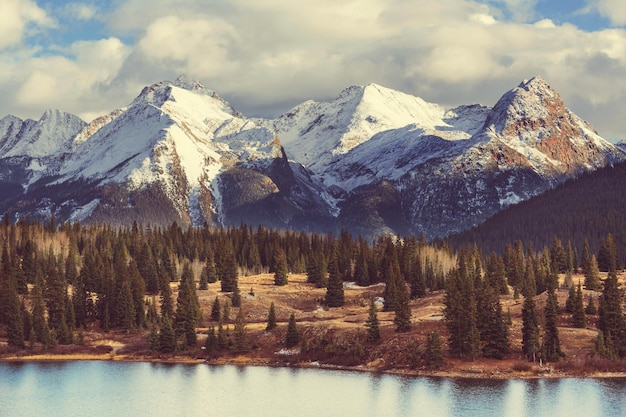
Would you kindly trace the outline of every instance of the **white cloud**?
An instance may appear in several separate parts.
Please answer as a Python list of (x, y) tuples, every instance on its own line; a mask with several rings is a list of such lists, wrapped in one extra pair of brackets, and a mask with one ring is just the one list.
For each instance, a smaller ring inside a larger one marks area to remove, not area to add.
[(38, 27), (51, 27), (56, 24), (33, 0), (2, 0), (2, 11), (0, 14), (0, 51), (9, 47), (19, 45), (28, 31)]
[[(350, 0), (338, 3), (333, 0), (267, 0), (253, 3), (247, 0), (128, 0), (114, 3), (116, 9), (96, 17), (105, 21), (110, 38), (95, 42), (76, 42), (59, 54), (50, 50), (38, 55), (33, 47), (0, 55), (0, 94), (7, 99), (0, 103), (0, 116), (9, 112), (33, 116), (52, 106), (91, 117), (129, 103), (144, 85), (185, 73), (202, 81), (246, 114), (272, 115), (306, 99), (331, 99), (348, 85), (377, 82), (448, 106), (476, 102), (491, 106), (507, 90), (538, 73), (546, 78), (578, 112), (607, 136), (626, 135), (626, 121), (617, 112), (607, 115), (607, 107), (625, 108), (626, 102), (626, 30), (610, 29), (587, 32), (568, 24), (557, 25), (551, 20), (534, 21), (536, 0)], [(41, 22), (52, 21), (44, 12)], [(598, 0), (601, 4), (611, 5), (608, 0)], [(19, 4), (37, 5), (26, 0)], [(124, 45), (119, 39), (131, 40)]]
[(595, 0), (595, 6), (600, 14), (608, 18), (614, 25), (621, 26), (626, 24), (626, 8), (623, 0)]
[(69, 3), (64, 6), (63, 11), (66, 15), (74, 19), (86, 21), (94, 18), (98, 12), (98, 7), (91, 3), (82, 3), (77, 2), (73, 3)]
[(29, 113), (29, 117), (36, 117), (48, 108), (57, 108), (80, 115), (92, 115), (96, 108), (101, 115), (111, 110), (111, 95), (107, 93), (107, 88), (116, 75), (128, 54), (128, 49), (121, 41), (115, 38), (96, 41), (82, 41), (74, 43), (67, 52), (70, 57), (60, 56), (50, 56), (34, 57), (27, 61), (19, 64), (19, 88), (15, 91), (14, 104), (17, 108), (28, 109), (39, 109), (38, 112)]
[(538, 0), (492, 0), (492, 3), (499, 5), (501, 4), (505, 6), (514, 21), (519, 22), (528, 22), (532, 21), (535, 17), (535, 7)]

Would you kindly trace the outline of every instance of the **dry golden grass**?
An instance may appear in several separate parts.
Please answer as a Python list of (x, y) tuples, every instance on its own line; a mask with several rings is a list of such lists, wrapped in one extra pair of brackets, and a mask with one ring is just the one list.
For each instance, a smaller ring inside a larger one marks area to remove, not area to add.
[[(370, 299), (382, 296), (384, 288), (381, 284), (367, 287), (345, 286), (346, 303), (344, 307), (327, 309), (321, 305), (326, 291), (306, 282), (306, 276), (302, 274), (290, 274), (288, 286), (274, 286), (273, 273), (239, 277), (242, 305), (245, 314), (247, 339), (254, 348), (244, 354), (227, 352), (216, 360), (223, 363), (250, 364), (266, 364), (290, 362), (295, 358), (277, 355), (283, 344), (288, 319), (291, 313), (295, 314), (300, 332), (312, 341), (319, 340), (325, 343), (326, 351), (319, 351), (322, 360), (339, 365), (359, 365), (365, 369), (405, 372), (427, 372), (421, 369), (409, 371), (407, 358), (416, 347), (423, 346), (427, 334), (436, 328), (441, 333), (445, 351), (447, 330), (442, 319), (444, 292), (433, 293), (424, 298), (411, 301), (413, 327), (409, 333), (396, 333), (393, 322), (394, 312), (378, 312), (383, 340), (376, 344), (364, 343)], [(203, 355), (199, 348), (204, 343), (207, 326), (217, 324), (208, 322), (214, 298), (219, 297), (222, 308), (226, 302), (230, 303), (231, 294), (221, 293), (219, 283), (209, 284), (209, 290), (198, 290), (198, 296), (205, 320), (199, 329), (198, 349), (181, 356), (150, 355), (145, 332), (136, 333), (112, 332), (103, 335), (95, 327), (84, 332), (84, 345), (70, 350), (57, 349), (51, 353), (5, 352), (4, 360), (82, 360), (86, 359), (119, 360), (195, 361)], [(521, 353), (521, 316), (522, 298), (516, 299), (510, 295), (502, 297), (503, 310), (510, 313), (513, 324), (510, 328), (511, 351), (504, 360), (480, 359), (470, 363), (447, 357), (443, 370), (428, 372), (439, 375), (465, 375), (489, 377), (531, 377), (544, 375), (545, 369), (533, 364), (526, 366)], [(569, 315), (562, 313), (559, 323), (561, 346), (567, 357), (552, 376), (568, 373), (594, 373), (591, 356), (597, 333), (594, 318), (590, 318), (586, 329), (571, 328)], [(275, 304), (278, 326), (272, 333), (264, 331), (271, 302)], [(365, 347), (364, 355), (356, 359), (346, 355), (346, 346), (353, 346), (357, 336)], [(231, 307), (230, 317), (224, 324), (232, 331), (238, 310)], [(568, 293), (567, 289), (559, 289), (557, 293), (560, 305), (564, 306)], [(540, 316), (545, 300), (545, 293), (536, 297), (537, 312)], [(177, 294), (177, 283), (172, 283), (174, 300)], [(595, 298), (601, 293), (585, 291), (585, 297), (591, 293)], [(575, 283), (583, 277), (574, 276)], [(193, 265), (197, 272), (201, 265)], [(599, 366), (607, 367), (603, 361)], [(619, 277), (624, 282), (624, 274)]]

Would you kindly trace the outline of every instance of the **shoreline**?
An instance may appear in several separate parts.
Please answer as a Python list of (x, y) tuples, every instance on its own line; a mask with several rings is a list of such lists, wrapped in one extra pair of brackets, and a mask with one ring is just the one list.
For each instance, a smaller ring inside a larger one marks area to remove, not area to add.
[(543, 367), (544, 372), (540, 372), (542, 368), (537, 367), (529, 371), (517, 371), (509, 369), (504, 369), (490, 372), (480, 369), (481, 361), (471, 362), (473, 368), (465, 369), (454, 368), (450, 369), (432, 370), (400, 368), (385, 368), (363, 365), (348, 366), (342, 365), (327, 364), (316, 362), (281, 362), (266, 360), (254, 360), (248, 357), (233, 357), (214, 359), (206, 359), (175, 356), (167, 358), (125, 355), (97, 354), (77, 353), (79, 354), (41, 354), (18, 356), (17, 355), (0, 357), (0, 362), (15, 363), (21, 362), (26, 363), (97, 361), (108, 361), (132, 363), (145, 363), (179, 365), (197, 365), (206, 364), (212, 366), (241, 366), (328, 370), (390, 375), (413, 378), (449, 378), (499, 380), (525, 380), (577, 378), (582, 379), (601, 379), (626, 378), (626, 372), (590, 372), (572, 373)]

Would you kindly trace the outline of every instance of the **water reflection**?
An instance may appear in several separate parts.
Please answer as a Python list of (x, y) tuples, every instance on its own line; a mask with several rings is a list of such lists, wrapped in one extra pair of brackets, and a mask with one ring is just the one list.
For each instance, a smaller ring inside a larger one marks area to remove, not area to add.
[(626, 379), (498, 380), (436, 378), (414, 378), (381, 374), (359, 373), (310, 369), (102, 362), (70, 362), (66, 363), (0, 363), (0, 416), (29, 416), (50, 415), (99, 417), (115, 415), (134, 416), (188, 416), (209, 415), (215, 417), (252, 416), (256, 417), (296, 415), (300, 417), (367, 416), (489, 417), (544, 416), (626, 416)]

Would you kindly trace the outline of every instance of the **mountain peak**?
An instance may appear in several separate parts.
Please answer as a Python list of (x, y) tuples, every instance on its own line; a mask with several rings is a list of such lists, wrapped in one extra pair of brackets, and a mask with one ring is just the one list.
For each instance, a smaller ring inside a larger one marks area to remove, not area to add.
[(197, 80), (190, 78), (187, 75), (183, 74), (177, 77), (175, 81), (171, 84), (177, 87), (185, 89), (190, 91), (207, 90), (207, 88)]
[(537, 75), (529, 79), (525, 80), (523, 80), (518, 86), (518, 88), (522, 88), (529, 92), (530, 89), (537, 88), (551, 88), (545, 79), (539, 75)]

